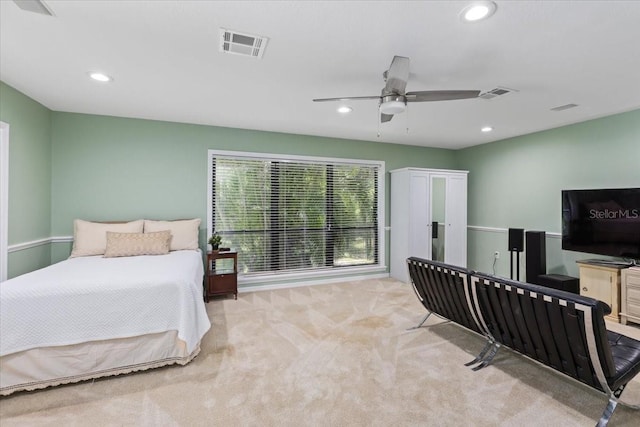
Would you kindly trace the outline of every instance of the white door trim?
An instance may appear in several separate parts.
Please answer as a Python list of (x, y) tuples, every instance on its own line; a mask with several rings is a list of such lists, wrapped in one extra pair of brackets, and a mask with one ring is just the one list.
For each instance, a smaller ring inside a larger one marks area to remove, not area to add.
[(8, 236), (8, 205), (9, 199), (8, 195), (9, 189), (8, 183), (9, 177), (9, 124), (0, 121), (0, 282), (5, 281), (7, 277)]

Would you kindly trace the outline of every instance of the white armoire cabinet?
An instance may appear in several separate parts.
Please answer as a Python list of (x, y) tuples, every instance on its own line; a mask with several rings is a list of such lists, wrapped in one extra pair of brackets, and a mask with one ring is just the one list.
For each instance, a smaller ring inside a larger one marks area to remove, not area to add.
[(392, 277), (408, 283), (409, 279), (406, 258), (413, 256), (440, 261), (458, 266), (466, 267), (467, 253), (467, 171), (412, 168), (405, 168), (391, 171), (390, 242), (390, 271)]

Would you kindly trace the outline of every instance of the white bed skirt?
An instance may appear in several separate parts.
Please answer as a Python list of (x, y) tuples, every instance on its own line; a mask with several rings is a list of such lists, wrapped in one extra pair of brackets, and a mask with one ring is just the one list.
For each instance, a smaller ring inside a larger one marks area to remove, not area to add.
[(0, 357), (0, 396), (5, 396), (17, 391), (42, 389), (46, 387), (123, 374), (174, 364), (186, 365), (201, 351), (199, 344), (189, 355), (186, 343), (177, 337), (177, 330), (136, 337), (96, 341), (67, 346), (36, 348)]

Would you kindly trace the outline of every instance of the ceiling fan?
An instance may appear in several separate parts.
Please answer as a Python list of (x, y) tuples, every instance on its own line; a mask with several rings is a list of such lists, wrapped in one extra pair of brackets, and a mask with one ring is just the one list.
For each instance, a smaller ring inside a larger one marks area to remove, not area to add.
[(316, 102), (358, 100), (377, 99), (379, 103), (380, 118), (383, 123), (391, 120), (395, 114), (404, 112), (408, 102), (426, 102), (452, 100), (476, 98), (480, 94), (480, 90), (445, 90), (405, 92), (406, 87), (409, 74), (409, 58), (400, 56), (394, 56), (389, 69), (382, 74), (386, 84), (380, 96), (366, 96), (312, 99)]

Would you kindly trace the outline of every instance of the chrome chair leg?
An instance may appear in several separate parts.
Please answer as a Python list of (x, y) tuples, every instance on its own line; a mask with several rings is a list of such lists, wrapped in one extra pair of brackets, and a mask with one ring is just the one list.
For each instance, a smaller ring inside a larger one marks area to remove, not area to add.
[(489, 350), (493, 345), (493, 341), (489, 340), (479, 354), (471, 361), (464, 364), (464, 366), (469, 366), (474, 365), (480, 362), (485, 356)]
[(407, 331), (412, 330), (414, 330), (420, 328), (426, 321), (432, 313), (430, 311), (419, 323), (418, 325), (407, 329)]
[(617, 399), (613, 396), (611, 396), (607, 405), (600, 419), (596, 425), (596, 427), (605, 427), (608, 423), (616, 408), (617, 404)]
[(487, 355), (482, 360), (480, 364), (472, 368), (473, 371), (477, 371), (489, 365), (497, 353), (499, 349), (500, 345), (496, 343), (493, 343), (493, 345), (491, 349)]
[(640, 405), (638, 405), (623, 401), (620, 397), (626, 386), (626, 384), (620, 387), (614, 391), (612, 395), (610, 395), (609, 400), (605, 409), (602, 414), (600, 419), (596, 425), (596, 427), (603, 427), (607, 425), (613, 414), (618, 404), (634, 410), (640, 410)]

